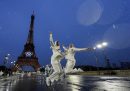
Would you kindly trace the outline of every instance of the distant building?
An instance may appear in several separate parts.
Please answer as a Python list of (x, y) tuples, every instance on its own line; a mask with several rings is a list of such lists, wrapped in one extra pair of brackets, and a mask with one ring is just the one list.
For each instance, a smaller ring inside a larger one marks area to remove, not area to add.
[(126, 62), (128, 61), (124, 62), (120, 62), (121, 68), (126, 69), (130, 69), (130, 62)]

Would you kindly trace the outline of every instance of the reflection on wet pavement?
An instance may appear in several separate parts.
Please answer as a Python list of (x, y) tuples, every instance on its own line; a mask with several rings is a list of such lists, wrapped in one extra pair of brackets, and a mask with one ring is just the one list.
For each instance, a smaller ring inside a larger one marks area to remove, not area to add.
[(6, 78), (0, 79), (0, 91), (130, 91), (130, 77), (125, 77), (103, 76), (88, 76), (74, 75), (70, 75), (66, 77), (67, 78), (63, 80), (54, 84), (53, 86), (49, 87), (46, 86), (45, 81), (43, 77), (44, 76), (33, 76), (29, 77), (23, 76), (25, 77), (21, 77), (18, 75), (16, 76), (14, 76)]

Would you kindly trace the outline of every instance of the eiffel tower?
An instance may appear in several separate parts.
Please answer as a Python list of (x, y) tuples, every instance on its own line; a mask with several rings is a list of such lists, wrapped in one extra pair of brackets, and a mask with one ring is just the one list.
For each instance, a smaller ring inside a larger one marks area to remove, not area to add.
[(36, 56), (34, 43), (33, 39), (34, 35), (33, 32), (34, 34), (34, 18), (35, 20), (34, 12), (31, 16), (31, 20), (29, 32), (27, 40), (24, 46), (23, 52), (21, 54), (18, 58), (16, 62), (14, 67), (12, 69), (13, 71), (22, 70), (22, 66), (29, 66), (33, 67), (35, 71), (38, 71), (40, 67), (40, 65), (38, 61), (38, 57)]

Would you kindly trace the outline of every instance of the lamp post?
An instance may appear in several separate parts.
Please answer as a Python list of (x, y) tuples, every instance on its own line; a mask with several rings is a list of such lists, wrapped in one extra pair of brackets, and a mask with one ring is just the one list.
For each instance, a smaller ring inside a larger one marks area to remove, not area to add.
[(4, 74), (7, 72), (6, 63), (7, 65), (10, 55), (11, 54), (6, 54), (4, 57), (3, 64), (5, 68), (4, 69)]
[(13, 64), (14, 66), (16, 61), (11, 61), (10, 64), (11, 62), (10, 67), (11, 69)]
[[(105, 59), (106, 67), (109, 68), (110, 68), (110, 65), (109, 60), (105, 53), (105, 47), (109, 46), (108, 45), (108, 43), (106, 42), (102, 42), (102, 43), (95, 45), (97, 46), (93, 48), (96, 50), (97, 49), (102, 49), (103, 50), (103, 54)], [(97, 63), (98, 65), (98, 58), (96, 56)]]
[(4, 59), (4, 64), (3, 62), (4, 66), (6, 66), (6, 62), (7, 63), (9, 58), (7, 57), (9, 56), (5, 56)]
[(109, 44), (107, 42), (103, 42), (102, 44), (103, 48), (101, 49), (103, 49), (103, 53), (106, 65), (107, 70), (108, 69), (111, 68), (110, 64), (109, 59), (106, 54), (105, 51), (105, 47)]
[(99, 62), (98, 55), (97, 57), (96, 51), (96, 47), (92, 48), (94, 49), (94, 56), (96, 60), (97, 69), (98, 75), (100, 75)]
[(3, 61), (4, 65), (5, 67), (8, 62), (10, 55), (11, 54), (6, 54), (4, 58), (4, 63)]

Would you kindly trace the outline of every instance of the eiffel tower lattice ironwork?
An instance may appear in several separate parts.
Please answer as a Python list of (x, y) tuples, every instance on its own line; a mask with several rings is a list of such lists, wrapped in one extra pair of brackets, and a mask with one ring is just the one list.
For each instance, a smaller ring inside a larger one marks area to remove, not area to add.
[(24, 44), (24, 49), (20, 56), (19, 55), (18, 59), (15, 64), (13, 68), (12, 69), (13, 71), (22, 70), (22, 66), (29, 66), (33, 67), (35, 71), (38, 71), (40, 67), (40, 65), (38, 61), (38, 57), (36, 56), (34, 43), (33, 39), (34, 35), (33, 36), (34, 32), (34, 18), (35, 20), (34, 12), (31, 16), (31, 20), (29, 32), (27, 40), (25, 46)]

